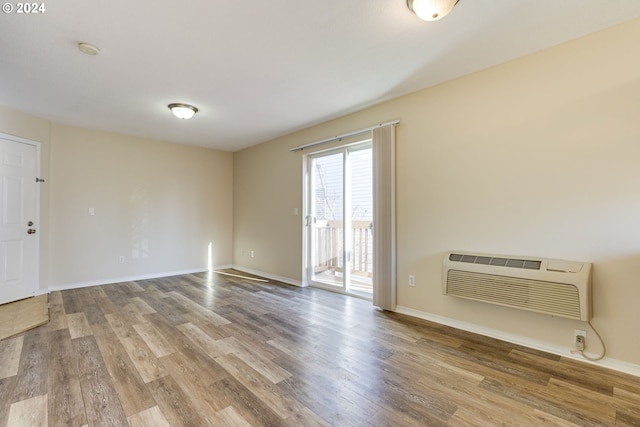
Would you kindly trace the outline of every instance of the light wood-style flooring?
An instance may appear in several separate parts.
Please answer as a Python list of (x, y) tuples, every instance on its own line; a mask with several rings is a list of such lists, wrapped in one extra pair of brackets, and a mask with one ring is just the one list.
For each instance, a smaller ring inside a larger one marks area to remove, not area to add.
[(301, 289), (273, 282), (263, 282), (213, 273), (204, 273), (55, 292), (50, 295), (50, 323), (0, 342), (0, 426), (230, 426), (481, 426), (498, 425), (547, 426), (604, 425), (609, 426), (640, 425), (640, 379), (608, 370), (398, 314), (378, 311), (366, 301), (312, 288)]

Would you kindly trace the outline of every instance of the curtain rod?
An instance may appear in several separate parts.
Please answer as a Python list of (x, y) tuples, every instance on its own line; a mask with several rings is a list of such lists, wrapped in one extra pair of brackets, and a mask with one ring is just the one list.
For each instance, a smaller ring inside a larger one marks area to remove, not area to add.
[(348, 137), (357, 135), (365, 133), (377, 128), (386, 126), (391, 125), (396, 125), (400, 123), (400, 120), (393, 121), (379, 124), (362, 129), (346, 133), (325, 139), (312, 142), (294, 147), (289, 150), (291, 152), (300, 151), (307, 148), (318, 145), (342, 139)]

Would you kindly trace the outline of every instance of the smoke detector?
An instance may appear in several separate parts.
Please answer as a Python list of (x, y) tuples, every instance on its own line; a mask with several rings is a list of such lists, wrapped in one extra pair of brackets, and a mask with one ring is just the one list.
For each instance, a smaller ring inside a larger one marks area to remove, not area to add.
[(89, 43), (81, 42), (79, 43), (78, 44), (78, 48), (82, 53), (93, 56), (97, 55), (100, 51), (98, 47)]

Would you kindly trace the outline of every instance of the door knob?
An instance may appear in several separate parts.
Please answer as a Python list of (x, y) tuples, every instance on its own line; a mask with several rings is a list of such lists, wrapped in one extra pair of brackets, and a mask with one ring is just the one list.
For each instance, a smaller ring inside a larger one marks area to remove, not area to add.
[(29, 234), (35, 234), (36, 232), (36, 230), (34, 229), (28, 229), (27, 232)]

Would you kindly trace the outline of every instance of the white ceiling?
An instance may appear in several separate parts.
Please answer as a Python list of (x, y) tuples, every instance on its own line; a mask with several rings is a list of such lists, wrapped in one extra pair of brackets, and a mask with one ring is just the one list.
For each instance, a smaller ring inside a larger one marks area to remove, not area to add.
[[(461, 0), (448, 17), (433, 23), (422, 22), (407, 9), (405, 0), (201, 0), (179, 1), (157, 0), (44, 0), (46, 12), (36, 15), (0, 14), (0, 104), (60, 123), (231, 151), (235, 151), (358, 110), (374, 104), (519, 57), (640, 16), (640, 0)], [(166, 106), (173, 102), (188, 102), (201, 109), (194, 119), (185, 122), (174, 118)], [(76, 43), (83, 41), (97, 45), (102, 52), (94, 57), (80, 53)]]

